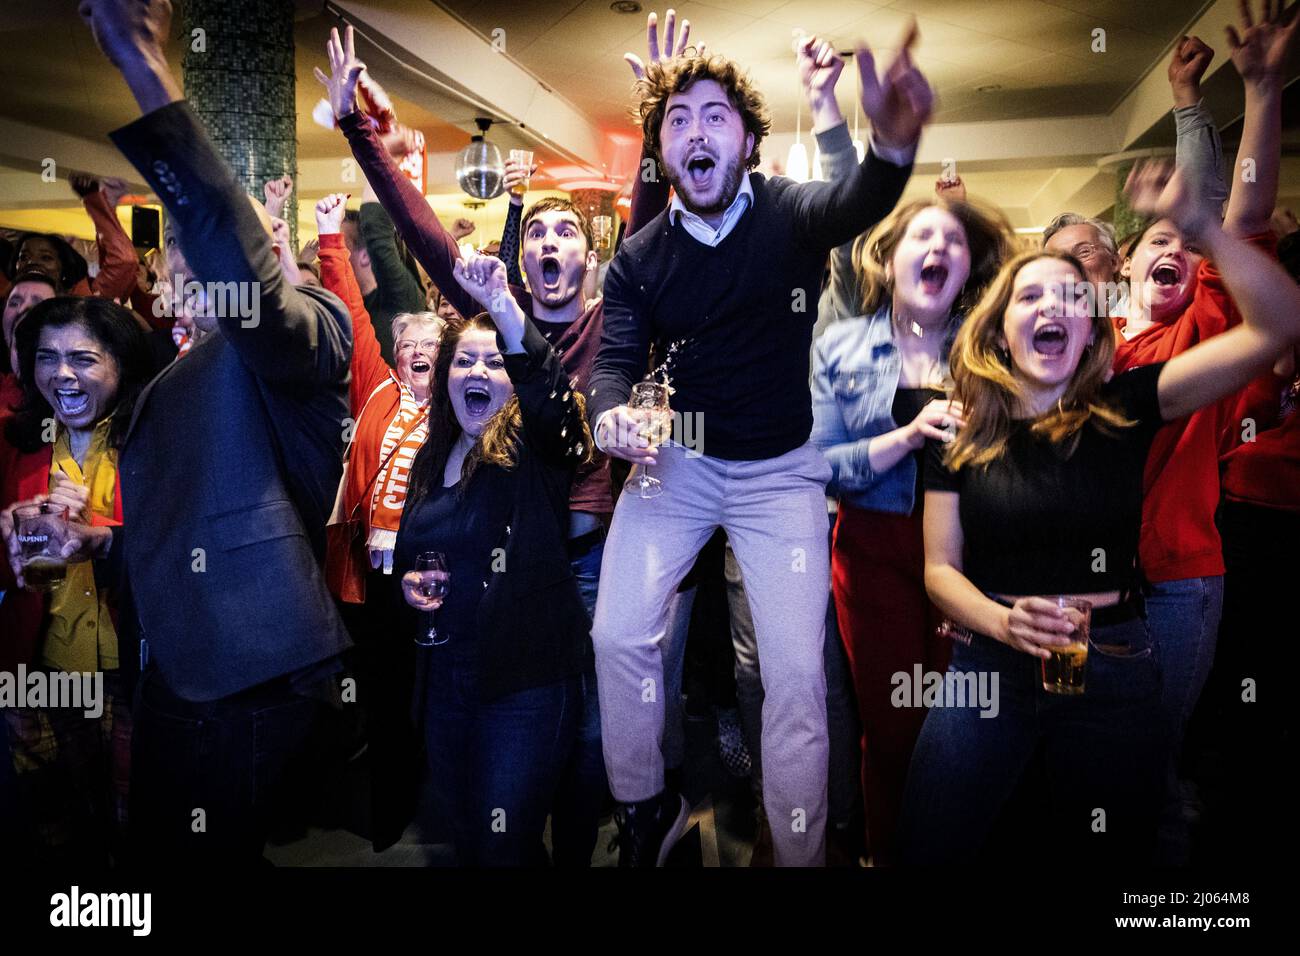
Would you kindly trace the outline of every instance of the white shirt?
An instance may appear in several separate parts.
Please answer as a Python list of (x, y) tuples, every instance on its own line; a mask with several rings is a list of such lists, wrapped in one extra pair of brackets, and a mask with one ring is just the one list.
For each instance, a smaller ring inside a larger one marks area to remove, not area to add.
[(729, 235), (744, 214), (752, 204), (754, 196), (749, 177), (749, 170), (744, 170), (736, 197), (723, 215), (722, 221), (716, 229), (701, 217), (687, 209), (675, 190), (669, 208), (669, 220), (677, 222), (694, 238), (709, 247), (715, 247)]

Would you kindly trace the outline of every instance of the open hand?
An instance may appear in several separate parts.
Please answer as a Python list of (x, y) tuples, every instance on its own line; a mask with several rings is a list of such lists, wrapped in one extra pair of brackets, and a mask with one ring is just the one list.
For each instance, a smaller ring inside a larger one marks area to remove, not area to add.
[(1159, 219), (1169, 218), (1189, 237), (1199, 236), (1216, 218), (1199, 193), (1189, 187), (1184, 172), (1167, 161), (1149, 161), (1135, 165), (1126, 181), (1125, 192), (1132, 210)]
[(857, 44), (855, 57), (861, 80), (861, 103), (864, 112), (871, 122), (873, 138), (882, 146), (905, 148), (916, 143), (924, 126), (930, 121), (934, 103), (934, 94), (924, 76), (912, 62), (910, 51), (920, 34), (914, 17), (906, 28), (896, 56), (881, 76), (877, 77), (874, 56), (864, 43)]
[(345, 30), (344, 40), (340, 40), (337, 28), (331, 28), (327, 49), (331, 72), (328, 76), (317, 67), (312, 68), (316, 79), (324, 85), (336, 120), (355, 112), (357, 107), (357, 80), (366, 65), (355, 57), (354, 29), (349, 25)]
[[(661, 49), (659, 42), (657, 13), (651, 12), (647, 18), (647, 36), (648, 58), (651, 65), (682, 56), (687, 48), (690, 31), (690, 24), (688, 20), (682, 20), (679, 34), (676, 29), (676, 15), (674, 9), (668, 9), (665, 18), (665, 41)], [(629, 65), (636, 80), (641, 80), (645, 76), (646, 65), (639, 57), (632, 53), (626, 53), (623, 58)], [(705, 55), (705, 46), (701, 43), (694, 46), (698, 55)]]
[(1244, 81), (1248, 84), (1282, 77), (1287, 62), (1293, 50), (1300, 20), (1297, 16), (1300, 4), (1294, 3), (1284, 11), (1285, 0), (1264, 0), (1261, 11), (1261, 20), (1257, 23), (1252, 20), (1250, 0), (1240, 0), (1242, 19), (1241, 33), (1230, 24), (1226, 30), (1232, 62)]

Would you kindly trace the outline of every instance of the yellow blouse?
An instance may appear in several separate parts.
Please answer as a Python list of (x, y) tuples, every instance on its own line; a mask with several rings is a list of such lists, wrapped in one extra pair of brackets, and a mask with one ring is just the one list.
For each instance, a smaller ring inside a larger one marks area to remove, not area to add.
[[(117, 636), (105, 597), (96, 589), (92, 562), (69, 563), (65, 582), (51, 594), (49, 617), (42, 653), (42, 662), (45, 666), (64, 671), (78, 672), (116, 669), (119, 665)], [(52, 459), (49, 486), (52, 492), (61, 473), (89, 488), (88, 507), (93, 514), (113, 518), (118, 453), (107, 444), (110, 419), (97, 424), (85, 457), (85, 468), (79, 466), (72, 454), (67, 430), (60, 426), (57, 430)], [(80, 519), (89, 522), (90, 514), (83, 514)]]

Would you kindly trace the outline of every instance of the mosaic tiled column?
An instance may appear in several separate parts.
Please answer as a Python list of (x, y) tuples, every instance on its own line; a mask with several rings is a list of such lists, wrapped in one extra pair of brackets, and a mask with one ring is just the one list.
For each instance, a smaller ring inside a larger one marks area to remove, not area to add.
[[(615, 208), (616, 192), (610, 190), (592, 189), (580, 189), (569, 192), (571, 200), (583, 210), (589, 221), (600, 215), (611, 217), (614, 234), (617, 230), (618, 218)], [(599, 258), (603, 261), (611, 255), (613, 232), (608, 247), (600, 252)]]
[[(263, 184), (288, 172), (297, 182), (293, 0), (186, 0), (183, 6), (184, 93), (242, 186), (256, 199), (263, 199)], [(295, 190), (284, 212), (297, 248), (297, 194)]]

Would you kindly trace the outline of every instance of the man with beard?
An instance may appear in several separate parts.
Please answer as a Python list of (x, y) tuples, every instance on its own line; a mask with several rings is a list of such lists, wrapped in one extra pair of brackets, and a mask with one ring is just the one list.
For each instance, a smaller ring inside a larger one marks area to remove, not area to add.
[[(891, 66), (878, 78), (870, 51), (858, 48), (863, 108), (873, 126), (872, 148), (846, 182), (803, 184), (753, 173), (769, 123), (763, 98), (736, 64), (718, 56), (681, 58), (650, 66), (639, 86), (644, 143), (676, 190), (670, 207), (623, 244), (605, 280), (605, 331), (590, 382), (589, 410), (600, 449), (652, 470), (663, 486), (657, 498), (622, 494), (610, 532), (593, 629), (607, 771), (618, 807), (620, 866), (660, 866), (685, 828), (687, 803), (664, 788), (663, 752), (667, 600), (717, 526), (724, 527), (741, 566), (755, 624), (765, 690), (762, 736), (765, 804), (778, 865), (819, 865), (824, 862), (828, 748), (822, 652), (829, 581), (828, 529), (824, 492), (830, 469), (809, 439), (811, 420), (808, 359), (821, 279), (829, 250), (864, 231), (889, 213), (903, 191), (921, 129), (932, 111), (932, 92), (908, 55), (917, 33), (912, 23)], [(647, 420), (626, 406), (632, 385), (644, 375), (650, 348), (671, 382), (674, 414), (693, 417), (699, 453), (689, 456), (677, 441), (655, 447)], [(828, 44), (817, 44), (817, 72), (831, 69), (836, 56)]]

